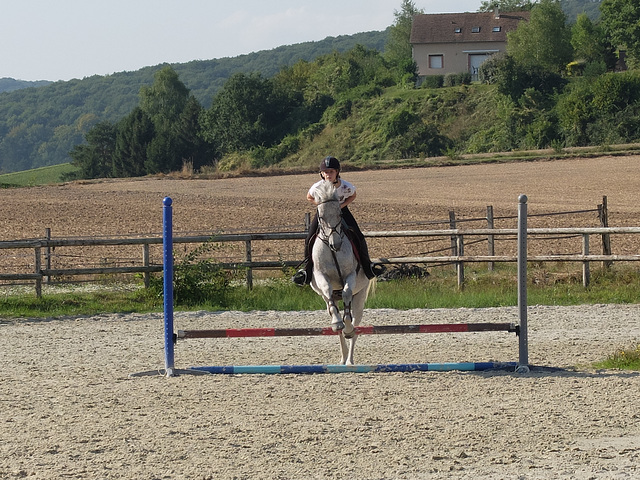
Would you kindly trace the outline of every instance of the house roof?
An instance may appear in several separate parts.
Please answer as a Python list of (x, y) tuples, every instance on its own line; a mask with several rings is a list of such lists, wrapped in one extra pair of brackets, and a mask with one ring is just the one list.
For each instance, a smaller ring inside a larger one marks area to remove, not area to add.
[(515, 29), (520, 21), (529, 19), (531, 13), (527, 11), (503, 13), (497, 15), (493, 12), (469, 13), (422, 14), (413, 16), (412, 28), (410, 39), (410, 44), (449, 43), (478, 42), (506, 42), (506, 33)]

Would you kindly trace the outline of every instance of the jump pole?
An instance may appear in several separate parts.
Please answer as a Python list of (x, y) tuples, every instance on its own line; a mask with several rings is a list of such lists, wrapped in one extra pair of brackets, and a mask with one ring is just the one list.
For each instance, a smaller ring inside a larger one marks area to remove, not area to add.
[(401, 372), (434, 371), (479, 371), (503, 369), (508, 369), (512, 371), (517, 366), (516, 362), (463, 362), (461, 363), (434, 363), (400, 364), (356, 365), (351, 366), (347, 365), (266, 365), (228, 366), (204, 366), (190, 367), (191, 370), (213, 374), (317, 374), (340, 373), (378, 373)]
[[(336, 373), (351, 372), (358, 373), (381, 372), (446, 371), (458, 370), (473, 371), (516, 367), (516, 373), (528, 373), (527, 303), (527, 195), (520, 195), (518, 210), (518, 304), (520, 325), (516, 327), (510, 324), (497, 324), (493, 326), (487, 324), (419, 325), (381, 327), (358, 327), (361, 334), (386, 333), (426, 333), (499, 330), (516, 331), (519, 337), (519, 362), (478, 362), (399, 364), (357, 365), (299, 365), (209, 366), (190, 367), (186, 370), (180, 370), (180, 373), (251, 374), (314, 373)], [(208, 333), (201, 335), (196, 331), (183, 331), (174, 336), (173, 308), (173, 248), (172, 225), (172, 199), (166, 196), (163, 201), (164, 319), (165, 363), (165, 376), (175, 376), (174, 341), (182, 335), (182, 338), (198, 338), (232, 336), (292, 336), (276, 329), (229, 329), (202, 331)], [(304, 335), (330, 335), (329, 330), (321, 329), (296, 329), (305, 331)], [(237, 334), (243, 330), (255, 332), (247, 335)], [(400, 328), (408, 331), (392, 331)], [(293, 335), (303, 335), (301, 332)], [(139, 375), (149, 374), (144, 372)]]

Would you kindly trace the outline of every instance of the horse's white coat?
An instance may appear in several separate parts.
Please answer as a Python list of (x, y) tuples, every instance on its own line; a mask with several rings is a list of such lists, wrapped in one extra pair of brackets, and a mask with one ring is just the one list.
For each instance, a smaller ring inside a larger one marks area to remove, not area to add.
[[(312, 249), (313, 275), (311, 286), (326, 302), (328, 311), (332, 319), (332, 328), (336, 331), (340, 330), (341, 364), (354, 365), (354, 349), (356, 338), (354, 327), (360, 324), (370, 284), (369, 280), (358, 265), (352, 246), (343, 229), (340, 205), (334, 186), (329, 182), (323, 182), (315, 191), (314, 197), (318, 206), (319, 228), (317, 237)], [(342, 319), (334, 295), (334, 291), (341, 291), (344, 310)]]

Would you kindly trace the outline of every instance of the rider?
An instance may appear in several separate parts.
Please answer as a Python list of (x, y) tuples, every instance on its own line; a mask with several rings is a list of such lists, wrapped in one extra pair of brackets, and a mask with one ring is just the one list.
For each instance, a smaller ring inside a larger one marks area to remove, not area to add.
[[(340, 162), (334, 157), (328, 156), (320, 163), (320, 175), (322, 179), (311, 186), (307, 194), (307, 200), (316, 205), (313, 195), (315, 188), (324, 181), (329, 181), (334, 185), (338, 193), (343, 220), (349, 229), (354, 233), (353, 238), (364, 273), (370, 279), (383, 273), (385, 269), (383, 265), (372, 264), (369, 256), (368, 249), (365, 239), (355, 219), (349, 210), (348, 205), (356, 199), (356, 189), (354, 185), (340, 178)], [(316, 212), (309, 229), (305, 242), (305, 266), (294, 275), (293, 280), (298, 285), (310, 284), (313, 270), (311, 253), (318, 228), (318, 216)]]

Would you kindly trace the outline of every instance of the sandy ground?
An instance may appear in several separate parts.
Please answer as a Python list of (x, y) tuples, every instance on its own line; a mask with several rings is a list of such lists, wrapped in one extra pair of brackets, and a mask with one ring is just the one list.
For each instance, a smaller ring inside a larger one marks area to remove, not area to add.
[[(583, 479), (636, 478), (640, 475), (640, 374), (593, 370), (590, 364), (640, 341), (640, 306), (595, 305), (568, 308), (532, 306), (529, 311), (531, 373), (495, 372), (441, 372), (373, 374), (129, 377), (130, 373), (163, 369), (162, 315), (108, 315), (40, 320), (0, 320), (0, 356), (6, 372), (0, 378), (0, 478), (76, 479), (433, 479), (466, 478)], [(0, 240), (41, 237), (48, 226), (56, 237), (160, 233), (163, 196), (174, 198), (174, 227), (181, 232), (301, 230), (303, 213), (310, 210), (303, 195), (315, 176), (212, 180), (156, 179), (79, 183), (14, 190), (0, 190)], [(497, 215), (515, 215), (518, 194), (528, 194), (530, 213), (593, 208), (608, 195), (611, 225), (638, 225), (639, 157), (633, 156), (513, 164), (344, 173), (360, 189), (353, 211), (365, 231), (446, 218), (449, 208), (466, 217), (483, 216), (487, 205), (493, 205)], [(464, 361), (517, 361), (517, 339), (514, 334), (499, 333), (364, 336), (357, 341), (357, 363), (394, 363)], [(177, 345), (175, 366), (238, 364), (303, 364), (334, 363), (338, 357), (337, 338), (323, 338), (184, 340)], [(323, 326), (328, 323), (324, 312), (177, 312), (175, 329), (265, 326)], [(484, 322), (517, 322), (515, 308), (407, 311), (367, 310), (362, 324)], [(635, 241), (614, 240), (614, 253), (637, 252)], [(561, 226), (559, 217), (533, 217), (529, 226)], [(597, 217), (575, 218), (576, 226), (597, 226)], [(399, 247), (373, 243), (372, 255)], [(2, 256), (1, 268), (15, 260)], [(415, 253), (416, 245), (406, 244), (401, 247)]]
[[(594, 370), (588, 365), (640, 338), (640, 306), (597, 305), (572, 307), (533, 306), (529, 312), (529, 359), (534, 367), (529, 375), (506, 372), (448, 372), (305, 375), (220, 375), (164, 377), (158, 375), (130, 378), (129, 373), (163, 369), (162, 315), (105, 315), (37, 321), (19, 320), (0, 323), (5, 371), (0, 381), (0, 478), (207, 479), (438, 479), (461, 478), (585, 479), (636, 478), (640, 475), (640, 405), (637, 400), (640, 374)], [(487, 333), (360, 336), (355, 357), (358, 363), (518, 360), (517, 337), (511, 333)], [(180, 340), (176, 349), (176, 368), (194, 365), (334, 363), (338, 356), (336, 337)], [(176, 328), (283, 326), (321, 326), (327, 321), (323, 312), (197, 312), (176, 314)], [(484, 322), (517, 322), (516, 308), (407, 311), (366, 310), (365, 324)]]

